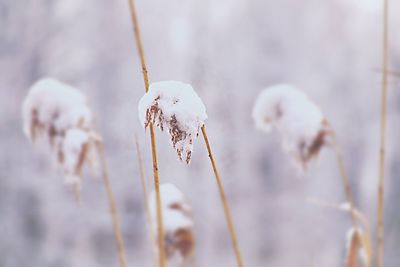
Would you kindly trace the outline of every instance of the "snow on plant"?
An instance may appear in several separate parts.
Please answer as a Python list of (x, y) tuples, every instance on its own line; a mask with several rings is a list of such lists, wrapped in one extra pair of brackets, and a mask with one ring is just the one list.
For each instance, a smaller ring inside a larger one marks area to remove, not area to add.
[(150, 84), (149, 91), (141, 98), (138, 107), (140, 121), (145, 130), (152, 122), (163, 131), (167, 129), (171, 137), (171, 142), (174, 149), (176, 149), (179, 159), (189, 164), (193, 150), (193, 142), (198, 136), (201, 128), (207, 118), (206, 109), (203, 103), (194, 90), (191, 85), (176, 81), (163, 81)]
[(319, 154), (322, 147), (329, 144), (333, 133), (328, 122), (318, 107), (302, 92), (296, 88), (290, 85), (281, 84), (264, 89), (259, 96), (256, 101), (252, 114), (254, 120), (257, 128), (266, 132), (270, 131), (273, 125), (282, 136), (283, 142), (283, 148), (299, 163), (305, 168), (310, 161)]
[[(193, 253), (194, 247), (194, 243), (193, 222), (191, 209), (182, 192), (177, 187), (172, 184), (160, 184), (160, 191), (162, 199), (162, 207), (164, 227), (165, 251), (168, 258), (171, 258), (177, 256), (182, 260), (186, 259)], [(156, 196), (155, 192), (152, 192), (149, 200), (152, 218), (154, 222), (153, 225), (157, 227), (156, 214)]]
[(91, 111), (87, 105), (85, 96), (77, 89), (54, 79), (48, 78), (38, 81), (31, 87), (25, 100), (22, 107), (23, 119), (23, 128), (24, 132), (29, 139), (34, 142), (40, 137), (45, 137), (48, 141), (53, 150), (58, 164), (65, 176), (65, 181), (79, 185), (80, 181), (80, 176), (83, 165), (89, 159), (94, 144), (99, 138), (93, 129), (93, 120)]
[(95, 147), (95, 143), (100, 140), (99, 136), (93, 132), (89, 132), (78, 128), (75, 128), (67, 130), (64, 140), (62, 144), (62, 148), (59, 152), (62, 158), (61, 163), (61, 167), (65, 175), (65, 182), (75, 184), (80, 184), (80, 179), (82, 168), (85, 162), (93, 163), (93, 156)]

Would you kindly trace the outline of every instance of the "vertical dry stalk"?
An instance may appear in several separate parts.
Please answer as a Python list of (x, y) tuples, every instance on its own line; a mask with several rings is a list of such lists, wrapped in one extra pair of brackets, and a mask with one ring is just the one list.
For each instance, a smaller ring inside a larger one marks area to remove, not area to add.
[(336, 141), (336, 137), (333, 138), (335, 138), (334, 143), (334, 147), (340, 173), (342, 178), (342, 182), (347, 201), (350, 207), (350, 213), (353, 227), (357, 228), (357, 221), (354, 209), (355, 208), (351, 189), (348, 175), (345, 166), (343, 157), (342, 152), (339, 146)]
[(346, 262), (346, 267), (357, 267), (357, 257), (359, 252), (360, 244), (359, 236), (356, 234), (354, 234), (351, 239), (349, 244), (347, 245), (349, 246), (348, 248)]
[[(154, 235), (151, 214), (148, 201), (148, 194), (146, 182), (145, 175), (143, 160), (143, 159), (139, 143), (136, 136), (135, 137), (135, 141), (137, 153), (138, 162), (140, 174), (141, 183), (143, 192), (144, 200), (144, 204), (146, 215), (147, 224), (149, 231), (150, 243), (152, 247), (153, 248), (156, 248), (154, 247), (155, 241), (155, 237)], [(157, 266), (157, 251), (153, 250), (154, 254), (155, 262), (155, 266)]]
[(208, 152), (211, 163), (218, 187), (224, 210), (226, 219), (227, 221), (229, 231), (232, 241), (233, 245), (238, 266), (243, 267), (243, 263), (239, 246), (236, 233), (228, 203), (224, 190), (221, 179), (218, 172), (214, 158), (208, 138), (206, 132), (204, 124), (201, 129), (202, 131), (203, 136)]
[(102, 141), (96, 143), (99, 156), (101, 167), (102, 174), (107, 194), (108, 198), (114, 231), (115, 237), (117, 244), (118, 255), (120, 264), (121, 267), (127, 267), (125, 256), (125, 249), (118, 217), (116, 205), (109, 177), (108, 169), (105, 157), (104, 149)]
[(380, 138), (379, 165), (379, 179), (378, 190), (377, 233), (377, 267), (383, 267), (384, 239), (384, 195), (385, 161), (385, 150), (386, 142), (385, 138), (386, 128), (387, 104), (388, 76), (388, 15), (389, 5), (388, 0), (383, 0), (383, 48), (382, 71), (382, 83), (381, 106)]
[[(161, 197), (159, 187), (159, 180), (158, 165), (156, 151), (156, 146), (154, 126), (151, 121), (149, 126), (150, 132), (152, 154), (153, 168), (154, 184), (156, 195), (157, 217), (158, 240), (159, 248), (159, 267), (165, 267), (166, 263), (164, 247), (164, 231), (162, 215), (161, 202)], [(139, 56), (140, 58), (145, 88), (145, 91), (148, 92), (149, 88), (149, 81), (144, 52), (138, 20), (134, 0), (128, 0), (129, 3), (132, 21), (134, 28), (134, 33)]]

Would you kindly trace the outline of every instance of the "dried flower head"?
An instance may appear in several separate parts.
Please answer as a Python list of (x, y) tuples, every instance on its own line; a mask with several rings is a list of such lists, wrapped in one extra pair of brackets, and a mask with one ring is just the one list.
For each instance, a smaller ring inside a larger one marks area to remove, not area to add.
[(257, 128), (269, 133), (272, 126), (275, 126), (282, 136), (284, 149), (299, 163), (305, 168), (310, 161), (318, 155), (322, 147), (329, 144), (333, 133), (329, 124), (320, 110), (304, 93), (290, 85), (281, 84), (264, 89), (257, 99), (252, 114)]
[(206, 109), (203, 103), (194, 90), (191, 85), (176, 81), (165, 81), (154, 83), (150, 85), (149, 90), (141, 99), (138, 106), (139, 114), (139, 119), (145, 130), (152, 122), (162, 130), (167, 129), (171, 137), (171, 142), (174, 149), (176, 149), (179, 159), (189, 164), (193, 150), (193, 142), (198, 136), (201, 128), (207, 118)]
[[(179, 256), (183, 260), (187, 259), (193, 253), (194, 247), (194, 243), (193, 222), (191, 209), (182, 192), (177, 187), (172, 184), (160, 184), (160, 190), (162, 201), (163, 219), (164, 225), (165, 251), (168, 258), (171, 258), (175, 256)], [(152, 217), (155, 227), (157, 224), (156, 219), (156, 197), (154, 191), (150, 196), (150, 206)]]
[(65, 182), (75, 184), (80, 184), (80, 179), (83, 166), (86, 162), (93, 164), (93, 159), (95, 155), (95, 150), (96, 142), (100, 142), (100, 137), (94, 132), (90, 132), (76, 128), (71, 129), (67, 130), (65, 137), (62, 143), (62, 148), (58, 152), (58, 162), (62, 164), (60, 166), (65, 176)]
[(60, 168), (65, 175), (65, 181), (69, 183), (80, 184), (80, 176), (83, 165), (91, 156), (93, 144), (100, 139), (93, 129), (93, 121), (92, 114), (86, 103), (86, 98), (80, 91), (55, 79), (47, 78), (38, 81), (31, 87), (24, 101), (22, 109), (23, 117), (23, 128), (24, 132), (29, 139), (34, 142), (40, 137), (44, 137), (48, 140)]

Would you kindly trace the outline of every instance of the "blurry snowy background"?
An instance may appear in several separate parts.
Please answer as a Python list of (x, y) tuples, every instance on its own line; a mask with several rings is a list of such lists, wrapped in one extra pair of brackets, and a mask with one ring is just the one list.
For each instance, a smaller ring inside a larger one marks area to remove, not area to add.
[[(138, 0), (137, 4), (151, 81), (175, 79), (191, 83), (208, 108), (208, 130), (230, 201), (246, 266), (290, 267), (295, 266), (343, 266), (345, 234), (350, 224), (347, 214), (311, 205), (305, 201), (308, 196), (339, 203), (345, 199), (333, 152), (325, 149), (306, 175), (299, 174), (281, 149), (279, 136), (275, 133), (267, 135), (255, 130), (251, 116), (252, 104), (262, 88), (279, 82), (288, 82), (303, 89), (322, 109), (337, 131), (338, 138), (343, 147), (357, 203), (375, 225), (378, 143), (381, 48), (381, 0), (279, 0), (172, 0), (166, 1)], [(0, 267), (72, 267), (117, 266), (118, 262), (105, 192), (101, 180), (85, 175), (81, 207), (75, 206), (72, 191), (62, 185), (62, 178), (55, 170), (47, 149), (39, 146), (32, 147), (23, 135), (20, 105), (30, 85), (43, 76), (51, 76), (78, 87), (87, 95), (105, 142), (113, 186), (115, 190), (127, 249), (129, 266), (147, 267), (153, 264), (146, 228), (133, 134), (138, 133), (146, 161), (148, 179), (151, 184), (149, 139), (140, 126), (137, 117), (137, 104), (144, 91), (127, 1), (86, 0), (0, 0)], [(186, 195), (193, 207), (196, 226), (198, 266), (222, 267), (235, 266), (233, 253), (214, 179), (202, 139), (197, 140), (191, 166), (186, 167), (178, 161), (166, 135), (157, 134), (161, 181), (175, 183)], [(399, 78), (391, 75), (389, 102), (386, 221), (386, 267), (400, 266), (400, 212), (398, 204), (400, 200), (400, 153), (398, 140), (400, 131)], [(400, 27), (400, 2), (390, 0), (390, 69), (400, 70)]]

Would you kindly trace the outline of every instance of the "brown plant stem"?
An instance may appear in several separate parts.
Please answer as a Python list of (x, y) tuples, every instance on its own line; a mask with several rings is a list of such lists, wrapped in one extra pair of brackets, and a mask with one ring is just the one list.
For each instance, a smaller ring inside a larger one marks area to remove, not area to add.
[(218, 172), (213, 154), (211, 148), (206, 131), (204, 124), (201, 129), (202, 133), (207, 149), (211, 163), (218, 187), (226, 218), (229, 232), (231, 237), (234, 250), (238, 267), (244, 267), (243, 263), (236, 233), (230, 210), (229, 207), (227, 198), (225, 194), (223, 186), (222, 181)]
[(144, 200), (144, 205), (146, 216), (147, 225), (149, 229), (150, 244), (153, 249), (155, 261), (155, 265), (156, 267), (158, 262), (157, 255), (157, 251), (154, 251), (154, 244), (156, 244), (155, 238), (153, 230), (153, 226), (152, 222), (150, 209), (148, 201), (148, 192), (146, 183), (144, 166), (143, 159), (139, 143), (137, 138), (135, 135), (135, 141), (137, 154), (140, 177), (143, 192)]
[(115, 200), (110, 181), (107, 163), (106, 162), (103, 144), (102, 141), (97, 141), (96, 145), (98, 152), (101, 168), (101, 170), (107, 194), (109, 204), (110, 212), (112, 219), (113, 226), (117, 247), (119, 262), (121, 267), (127, 267), (125, 255), (125, 251), (124, 242), (122, 237), (120, 225), (116, 205)]
[[(151, 145), (153, 166), (154, 186), (156, 194), (157, 223), (158, 234), (159, 256), (159, 267), (166, 267), (166, 261), (164, 247), (164, 232), (162, 212), (161, 205), (161, 197), (159, 187), (160, 182), (159, 180), (158, 165), (156, 151), (156, 144), (154, 126), (152, 121), (149, 126), (150, 130)], [(129, 4), (132, 21), (134, 28), (134, 34), (137, 48), (141, 63), (143, 77), (145, 88), (146, 94), (149, 89), (149, 81), (145, 58), (143, 46), (138, 20), (137, 14), (135, 6), (134, 0), (128, 0)]]
[(382, 85), (381, 102), (380, 137), (379, 164), (379, 181), (378, 185), (377, 226), (377, 267), (383, 267), (384, 249), (384, 191), (385, 169), (385, 150), (386, 142), (385, 138), (386, 132), (387, 103), (388, 79), (388, 10), (389, 0), (383, 0), (383, 42), (382, 75)]
[(357, 226), (357, 219), (354, 211), (355, 207), (352, 193), (349, 180), (349, 177), (347, 173), (341, 149), (337, 143), (335, 137), (334, 144), (334, 148), (339, 169), (342, 180), (343, 188), (345, 193), (346, 199), (350, 207), (350, 214), (352, 222), (353, 227), (356, 228)]
[(149, 86), (148, 72), (147, 70), (142, 39), (139, 25), (137, 13), (134, 0), (128, 0), (130, 8), (131, 17), (134, 29), (134, 34), (137, 48), (140, 59), (142, 69), (145, 88), (146, 92), (148, 92)]

